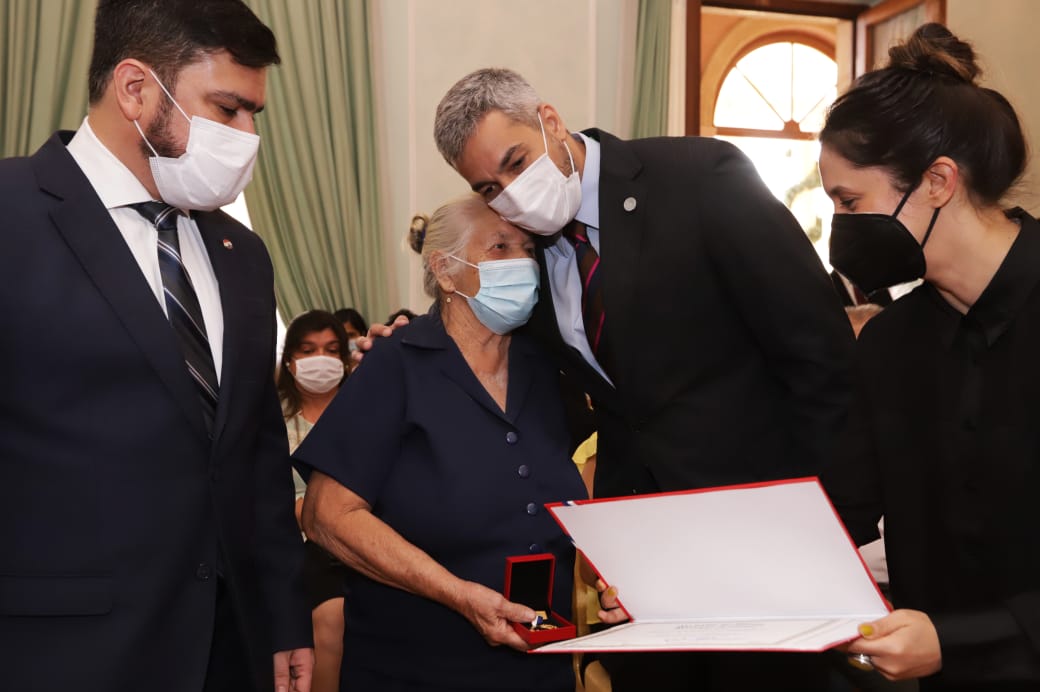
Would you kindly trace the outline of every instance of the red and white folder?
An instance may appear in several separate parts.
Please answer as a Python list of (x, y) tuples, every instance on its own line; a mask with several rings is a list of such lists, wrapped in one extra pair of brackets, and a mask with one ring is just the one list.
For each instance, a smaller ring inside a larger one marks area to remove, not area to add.
[(549, 510), (607, 584), (618, 587), (619, 598), (631, 621), (605, 631), (540, 647), (537, 652), (727, 650), (819, 651), (857, 637), (857, 626), (889, 613), (880, 592), (817, 479), (803, 479), (702, 490), (548, 505)]

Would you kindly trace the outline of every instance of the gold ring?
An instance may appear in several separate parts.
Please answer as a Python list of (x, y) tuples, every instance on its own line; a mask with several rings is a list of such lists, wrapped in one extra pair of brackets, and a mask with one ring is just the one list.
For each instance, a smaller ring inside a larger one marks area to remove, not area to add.
[(874, 667), (871, 656), (861, 653), (848, 655), (848, 661), (849, 665), (863, 671), (873, 671)]

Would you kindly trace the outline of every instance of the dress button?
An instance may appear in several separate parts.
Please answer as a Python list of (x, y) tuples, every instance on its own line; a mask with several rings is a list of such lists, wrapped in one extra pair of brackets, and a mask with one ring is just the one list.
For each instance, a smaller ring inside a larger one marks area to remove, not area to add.
[(517, 470), (518, 475), (522, 478), (528, 478), (530, 475), (530, 468), (526, 465), (520, 465)]
[(533, 502), (527, 504), (526, 508), (527, 514), (533, 516), (538, 513), (538, 505)]
[(537, 543), (533, 543), (529, 545), (528, 549), (531, 554), (542, 552), (541, 546)]
[(206, 581), (210, 579), (212, 575), (212, 568), (206, 563), (202, 563), (198, 565), (195, 574), (196, 578), (202, 581)]
[(511, 445), (516, 443), (518, 440), (518, 434), (514, 431), (509, 431), (506, 435), (505, 439), (507, 443)]

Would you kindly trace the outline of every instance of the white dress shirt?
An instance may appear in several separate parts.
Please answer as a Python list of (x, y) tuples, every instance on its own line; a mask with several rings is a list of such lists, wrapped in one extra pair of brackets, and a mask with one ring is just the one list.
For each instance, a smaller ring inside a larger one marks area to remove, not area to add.
[[(121, 233), (164, 313), (166, 309), (158, 257), (158, 235), (152, 224), (136, 211), (126, 205), (153, 200), (152, 196), (128, 168), (98, 139), (86, 119), (66, 147), (85, 175)], [(219, 286), (198, 228), (193, 219), (184, 214), (178, 214), (178, 236), (182, 261), (198, 297), (218, 379), (220, 381), (222, 362), (223, 324)]]
[[(554, 244), (546, 247), (545, 256), (553, 302), (561, 335), (565, 343), (577, 349), (588, 363), (610, 383), (610, 380), (592, 353), (584, 327), (581, 306), (582, 288), (573, 245), (560, 235)], [(575, 218), (585, 225), (588, 238), (595, 251), (600, 253), (599, 207), (600, 143), (578, 132), (585, 144), (585, 161), (581, 179), (581, 204)]]

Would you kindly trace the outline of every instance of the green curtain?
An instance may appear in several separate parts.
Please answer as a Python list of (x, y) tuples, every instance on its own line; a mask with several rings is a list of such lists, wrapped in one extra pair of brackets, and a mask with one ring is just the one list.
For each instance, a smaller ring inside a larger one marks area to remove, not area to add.
[(380, 227), (376, 142), (376, 122), (369, 40), (369, 0), (310, 0), (301, 3), (282, 0), (246, 0), (277, 37), (283, 64), (269, 70), (267, 108), (257, 121), (262, 145), (253, 181), (245, 195), (254, 229), (264, 238), (274, 262), (277, 298), (282, 315), (287, 319), (312, 308), (334, 309), (351, 305), (376, 322), (389, 312)]
[(77, 129), (87, 111), (87, 76), (91, 51), (96, 0), (1, 0), (0, 5), (0, 158), (27, 155), (33, 152), (57, 129)]
[(667, 131), (670, 39), (671, 29), (671, 0), (639, 0), (634, 80), (635, 86), (632, 133), (634, 138), (665, 135)]

